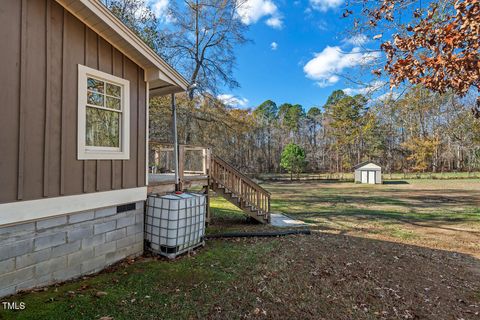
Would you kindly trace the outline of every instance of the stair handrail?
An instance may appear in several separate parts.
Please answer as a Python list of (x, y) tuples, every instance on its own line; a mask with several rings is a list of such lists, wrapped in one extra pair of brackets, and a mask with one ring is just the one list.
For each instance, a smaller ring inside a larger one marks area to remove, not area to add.
[(271, 193), (258, 184), (254, 182), (251, 178), (247, 176), (234, 167), (224, 160), (218, 156), (212, 154), (212, 161), (216, 160), (222, 163), (222, 165), (223, 165), (236, 174), (240, 176), (252, 187), (268, 195), (269, 196), (271, 196)]
[[(236, 198), (238, 202), (234, 203), (236, 205), (256, 220), (263, 222), (270, 222), (270, 206), (271, 194), (266, 190), (255, 182), (250, 178), (216, 155), (211, 154), (209, 175), (213, 183), (213, 188), (220, 187), (232, 197)], [(252, 215), (252, 211), (257, 214)], [(263, 217), (260, 220), (259, 216)]]

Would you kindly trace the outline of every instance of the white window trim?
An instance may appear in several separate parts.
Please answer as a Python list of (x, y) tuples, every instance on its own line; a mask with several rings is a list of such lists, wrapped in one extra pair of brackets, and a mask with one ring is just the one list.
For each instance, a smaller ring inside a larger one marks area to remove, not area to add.
[[(77, 156), (78, 160), (99, 160), (108, 159), (112, 160), (117, 159), (130, 159), (130, 92), (129, 81), (95, 69), (78, 64), (78, 127), (77, 150)], [(86, 146), (86, 118), (87, 96), (87, 78), (88, 76), (116, 84), (120, 86), (122, 91), (121, 105), (122, 111), (120, 129), (120, 148), (97, 147)]]

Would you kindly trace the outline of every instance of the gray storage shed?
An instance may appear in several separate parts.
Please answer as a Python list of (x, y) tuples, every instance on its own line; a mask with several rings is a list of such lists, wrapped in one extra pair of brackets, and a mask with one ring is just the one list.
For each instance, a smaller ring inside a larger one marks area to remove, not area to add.
[(380, 166), (370, 161), (366, 161), (358, 164), (354, 167), (355, 183), (376, 184), (382, 184), (382, 170)]

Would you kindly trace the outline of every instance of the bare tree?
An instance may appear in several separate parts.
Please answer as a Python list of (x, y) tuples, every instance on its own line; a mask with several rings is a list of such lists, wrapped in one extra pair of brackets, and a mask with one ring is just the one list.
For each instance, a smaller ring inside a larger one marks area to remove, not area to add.
[(169, 42), (168, 60), (188, 74), (190, 82), (196, 85), (189, 95), (193, 98), (194, 90), (201, 93), (208, 92), (215, 94), (221, 85), (225, 85), (230, 88), (238, 87), (239, 83), (233, 77), (233, 70), (235, 63), (234, 47), (247, 41), (244, 35), (247, 26), (240, 21), (238, 14), (238, 8), (245, 4), (245, 0), (185, 0), (178, 3), (174, 3), (170, 9), (169, 15), (173, 25), (173, 32)]
[(167, 37), (165, 31), (161, 29), (159, 21), (152, 10), (150, 9), (146, 0), (103, 0), (103, 2), (107, 8), (121, 20), (127, 26), (139, 36), (144, 42), (161, 55), (165, 55), (166, 41)]

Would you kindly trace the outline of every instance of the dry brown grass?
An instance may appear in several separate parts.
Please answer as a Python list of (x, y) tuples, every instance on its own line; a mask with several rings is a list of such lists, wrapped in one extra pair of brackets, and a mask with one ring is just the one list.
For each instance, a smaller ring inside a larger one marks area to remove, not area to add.
[(387, 241), (343, 235), (317, 232), (310, 236), (298, 236), (272, 240), (278, 243), (277, 249), (264, 256), (249, 274), (233, 284), (233, 288), (227, 291), (209, 313), (212, 319), (238, 318), (295, 319), (478, 319), (480, 310), (480, 277), (478, 261), (467, 255)]
[[(273, 192), (273, 207), (309, 223), (314, 233), (310, 236), (298, 236), (273, 240), (279, 248), (263, 257), (249, 277), (242, 278), (234, 292), (229, 292), (224, 301), (243, 301), (237, 305), (229, 303), (212, 309), (211, 317), (217, 319), (243, 316), (247, 318), (293, 319), (480, 319), (480, 182), (475, 180), (453, 181), (427, 181), (426, 180), (376, 186), (357, 185), (348, 183), (296, 182), (271, 183), (265, 186)], [(231, 216), (218, 219), (224, 224), (226, 218), (230, 228), (248, 230), (253, 227), (240, 218)], [(216, 206), (222, 208), (222, 201), (217, 200)]]
[[(174, 261), (149, 258), (122, 264), (99, 275), (50, 288), (44, 291), (13, 296), (7, 301), (25, 301), (27, 309), (20, 312), (0, 310), (0, 319), (98, 319), (105, 315), (116, 319), (285, 319), (480, 319), (480, 219), (479, 202), (480, 184), (476, 181), (421, 181), (404, 184), (365, 186), (343, 183), (278, 183), (266, 185), (273, 193), (273, 207), (309, 222), (313, 235), (276, 238), (248, 238), (207, 241), (206, 247)], [(272, 228), (247, 222), (245, 216), (226, 201), (212, 198), (215, 218), (209, 229), (210, 233), (229, 231), (257, 231)], [(107, 292), (105, 296), (97, 297), (97, 291)]]
[(415, 180), (400, 184), (391, 184), (372, 186), (349, 183), (321, 183), (317, 182), (282, 184), (278, 183), (267, 185), (274, 193), (274, 208), (309, 222), (312, 228), (331, 233), (344, 234), (408, 244), (469, 254), (480, 259), (480, 182), (476, 180), (458, 180), (452, 181), (430, 180)]

